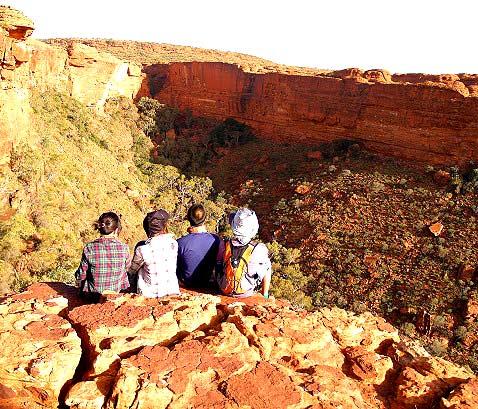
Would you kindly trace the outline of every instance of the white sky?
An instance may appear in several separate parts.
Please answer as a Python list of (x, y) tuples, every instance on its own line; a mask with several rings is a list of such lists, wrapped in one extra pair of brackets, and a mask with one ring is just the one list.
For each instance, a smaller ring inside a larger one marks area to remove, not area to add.
[(478, 0), (398, 0), (286, 0), (128, 0), (109, 1), (101, 0), (0, 0), (0, 4), (10, 5), (22, 11), (36, 23), (36, 29), (33, 36), (37, 38), (68, 37), (107, 38), (137, 40), (186, 45), (247, 53), (285, 64), (334, 69), (357, 67), (364, 69), (381, 68), (394, 72), (462, 73), (478, 73), (478, 43)]

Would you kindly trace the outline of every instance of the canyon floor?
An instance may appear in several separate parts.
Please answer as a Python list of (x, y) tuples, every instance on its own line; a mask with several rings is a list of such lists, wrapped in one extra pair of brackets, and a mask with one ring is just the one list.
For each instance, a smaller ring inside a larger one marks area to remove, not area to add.
[[(300, 249), (300, 267), (312, 278), (301, 289), (310, 299), (308, 307), (337, 306), (360, 312), (367, 310), (385, 317), (400, 327), (404, 334), (421, 340), (433, 353), (467, 363), (478, 371), (477, 319), (477, 276), (475, 269), (477, 262), (477, 195), (473, 190), (457, 194), (451, 184), (449, 170), (406, 163), (368, 153), (355, 146), (349, 147), (325, 145), (312, 152), (310, 147), (261, 143), (243, 145), (229, 151), (207, 171), (217, 188), (227, 191), (236, 205), (247, 205), (256, 210), (261, 221), (261, 236), (266, 241), (276, 240), (287, 247)], [(436, 236), (431, 226), (444, 228)]]

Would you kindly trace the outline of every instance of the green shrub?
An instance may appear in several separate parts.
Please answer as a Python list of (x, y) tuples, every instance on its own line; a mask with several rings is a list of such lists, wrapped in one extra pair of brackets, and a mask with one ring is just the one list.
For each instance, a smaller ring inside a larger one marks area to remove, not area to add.
[(137, 104), (138, 110), (140, 114), (139, 123), (140, 127), (147, 136), (152, 137), (156, 136), (159, 133), (165, 134), (168, 130), (173, 129), (175, 119), (176, 119), (180, 111), (175, 108), (169, 107), (160, 103), (156, 100), (148, 97), (142, 97)]
[(252, 141), (254, 139), (254, 135), (250, 127), (232, 118), (227, 118), (225, 121), (218, 125), (209, 133), (208, 144), (212, 144), (213, 146), (232, 147)]
[(271, 293), (277, 298), (284, 298), (289, 300), (293, 304), (307, 309), (311, 309), (313, 305), (311, 297), (306, 294), (311, 281), (311, 277), (306, 276), (301, 270), (299, 262), (300, 255), (300, 251), (296, 249), (289, 249), (274, 241), (268, 245), (271, 258), (273, 273), (271, 287)]

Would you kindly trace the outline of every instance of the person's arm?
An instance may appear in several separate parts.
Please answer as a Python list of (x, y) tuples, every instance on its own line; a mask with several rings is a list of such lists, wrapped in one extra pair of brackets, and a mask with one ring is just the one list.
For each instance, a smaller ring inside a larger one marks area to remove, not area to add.
[(263, 279), (262, 284), (262, 294), (265, 298), (269, 298), (269, 292), (271, 280), (271, 270), (269, 269)]
[(128, 273), (128, 277), (130, 289), (129, 291), (133, 293), (138, 293), (138, 273), (144, 263), (144, 260), (142, 254), (141, 249), (138, 245), (135, 250), (133, 258), (131, 262), (127, 271)]
[(79, 266), (75, 273), (75, 278), (77, 287), (80, 288), (82, 287), (81, 283), (86, 280), (89, 264), (85, 253), (85, 249), (84, 248), (82, 255), (81, 261)]
[(269, 292), (271, 281), (272, 268), (268, 253), (268, 249), (263, 243), (259, 243), (256, 247), (253, 252), (253, 257), (251, 260), (251, 267), (253, 270), (252, 272), (256, 274), (261, 282), (261, 293), (265, 298), (269, 298)]
[(128, 269), (128, 274), (131, 275), (137, 275), (139, 270), (143, 266), (144, 262), (140, 247), (137, 247)]

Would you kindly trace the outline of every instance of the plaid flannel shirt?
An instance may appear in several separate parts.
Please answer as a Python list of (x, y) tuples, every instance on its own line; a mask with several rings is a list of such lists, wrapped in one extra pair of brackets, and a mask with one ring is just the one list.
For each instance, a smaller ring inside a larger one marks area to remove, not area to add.
[(80, 281), (80, 289), (83, 291), (101, 293), (106, 290), (110, 290), (118, 292), (129, 287), (127, 272), (129, 265), (129, 249), (127, 245), (114, 238), (101, 237), (87, 244), (84, 248), (80, 265), (75, 274), (77, 280)]

